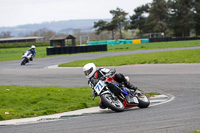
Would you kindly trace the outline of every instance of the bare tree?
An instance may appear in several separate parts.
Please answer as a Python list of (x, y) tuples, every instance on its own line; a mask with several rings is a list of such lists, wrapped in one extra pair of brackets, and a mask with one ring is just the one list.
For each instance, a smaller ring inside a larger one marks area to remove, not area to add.
[(0, 38), (7, 38), (12, 37), (11, 34), (12, 33), (8, 31), (6, 32), (2, 32), (1, 31)]

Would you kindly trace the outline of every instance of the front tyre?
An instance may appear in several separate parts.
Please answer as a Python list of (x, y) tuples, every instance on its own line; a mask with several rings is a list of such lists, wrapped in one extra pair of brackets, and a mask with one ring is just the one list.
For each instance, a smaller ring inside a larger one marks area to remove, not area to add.
[(111, 94), (107, 93), (105, 94), (104, 94), (100, 96), (102, 101), (106, 106), (112, 110), (117, 112), (121, 112), (124, 111), (124, 106), (122, 102), (117, 98), (116, 97), (114, 98)]
[(26, 61), (26, 59), (24, 57), (21, 63), (21, 65), (25, 65)]
[(139, 108), (146, 108), (150, 105), (150, 101), (148, 97), (144, 94), (139, 95), (137, 96), (139, 104), (138, 105)]

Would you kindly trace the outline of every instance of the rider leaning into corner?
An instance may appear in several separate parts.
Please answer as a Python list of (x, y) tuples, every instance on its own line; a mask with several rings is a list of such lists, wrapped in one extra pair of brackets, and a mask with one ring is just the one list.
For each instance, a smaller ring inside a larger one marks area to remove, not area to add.
[(30, 49), (26, 50), (29, 51), (33, 54), (32, 55), (30, 59), (30, 61), (33, 61), (33, 57), (35, 57), (36, 53), (35, 47), (36, 48), (33, 44)]
[[(87, 79), (88, 77), (89, 81), (88, 79), (88, 84), (91, 88), (95, 88), (94, 87), (92, 83), (95, 82), (93, 81), (99, 79), (103, 77), (108, 76), (108, 75), (113, 77), (113, 79), (120, 83), (123, 83), (126, 87), (135, 91), (138, 88), (129, 82), (127, 80), (123, 74), (119, 73), (115, 73), (116, 71), (115, 69), (99, 68), (98, 71), (94, 63), (89, 63), (87, 64), (83, 67), (83, 71)], [(105, 109), (106, 108), (100, 100), (99, 107), (103, 109)], [(92, 94), (95, 95), (97, 95), (94, 90), (93, 90)]]

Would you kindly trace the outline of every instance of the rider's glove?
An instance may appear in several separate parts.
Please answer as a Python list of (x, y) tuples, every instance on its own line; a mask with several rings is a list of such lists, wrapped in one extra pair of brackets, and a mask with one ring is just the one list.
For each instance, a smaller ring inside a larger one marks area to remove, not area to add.
[(89, 81), (88, 84), (90, 88), (94, 88), (94, 84), (93, 86), (92, 82)]
[(98, 79), (93, 78), (92, 77), (91, 82), (94, 86), (98, 83)]

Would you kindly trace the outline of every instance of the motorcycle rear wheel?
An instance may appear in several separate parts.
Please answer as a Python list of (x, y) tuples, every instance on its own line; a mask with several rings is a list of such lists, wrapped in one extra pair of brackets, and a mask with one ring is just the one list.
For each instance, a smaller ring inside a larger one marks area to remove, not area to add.
[(142, 90), (138, 89), (136, 91), (132, 91), (133, 94), (135, 94), (133, 95), (137, 97), (139, 103), (138, 106), (140, 108), (147, 108), (150, 104), (150, 100), (149, 99)]
[(144, 94), (140, 95), (142, 96), (137, 96), (139, 104), (138, 105), (139, 108), (146, 108), (150, 105), (150, 101), (148, 97)]
[(117, 98), (114, 98), (111, 94), (107, 93), (102, 95), (101, 94), (101, 99), (103, 103), (104, 104), (109, 108), (114, 111), (116, 112), (120, 112), (124, 111), (124, 106), (122, 102)]

